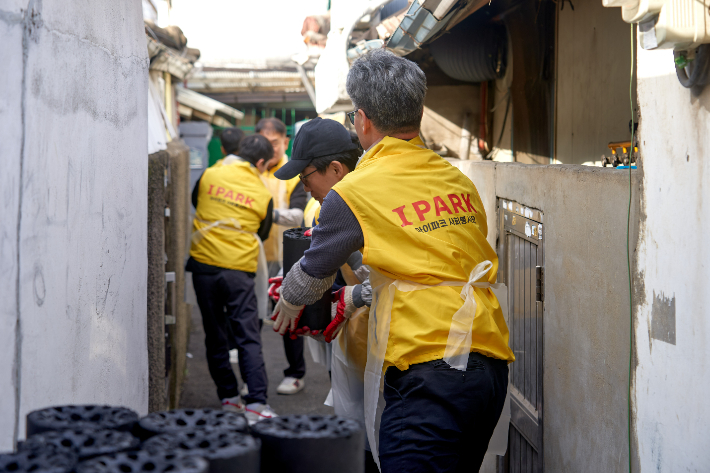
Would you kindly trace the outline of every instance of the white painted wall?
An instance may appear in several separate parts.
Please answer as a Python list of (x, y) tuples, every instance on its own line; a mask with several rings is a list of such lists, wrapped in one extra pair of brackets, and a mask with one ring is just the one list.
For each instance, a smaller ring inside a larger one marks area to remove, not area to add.
[(20, 173), (20, 165), (22, 121), (21, 113), (22, 65), (22, 18), (21, 9), (26, 2), (17, 0), (4, 2), (0, 9), (0, 63), (3, 71), (0, 76), (0, 262), (0, 333), (0, 450), (6, 450), (12, 447), (12, 438), (15, 422), (16, 390), (13, 370), (16, 346), (15, 341), (17, 313), (16, 281), (17, 271), (17, 225)]
[[(638, 443), (638, 455), (642, 472), (707, 471), (710, 460), (710, 451), (707, 447), (710, 434), (710, 404), (706, 401), (710, 387), (710, 252), (708, 243), (710, 230), (710, 86), (698, 97), (680, 85), (675, 75), (672, 51), (638, 51), (638, 97), (641, 118), (640, 133), (643, 168), (643, 188), (642, 209), (647, 217), (641, 223), (636, 284), (637, 299), (636, 352), (639, 361), (635, 373), (635, 431)], [(675, 345), (652, 337), (653, 318), (663, 316), (653, 308), (654, 294), (675, 299)]]
[(15, 439), (24, 437), (24, 415), (32, 410), (55, 404), (80, 403), (105, 403), (125, 405), (146, 413), (148, 400), (146, 331), (147, 219), (147, 56), (140, 2), (14, 0), (0, 5), (0, 63), (4, 69), (0, 79), (0, 154), (2, 158), (0, 229), (0, 384), (0, 449), (10, 449)]

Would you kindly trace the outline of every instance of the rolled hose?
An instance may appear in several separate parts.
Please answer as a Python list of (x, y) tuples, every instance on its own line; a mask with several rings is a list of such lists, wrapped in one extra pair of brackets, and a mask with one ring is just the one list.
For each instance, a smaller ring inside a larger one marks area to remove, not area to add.
[(461, 81), (478, 83), (497, 79), (503, 77), (506, 67), (507, 37), (505, 27), (491, 24), (465, 28), (456, 28), (449, 33), (431, 43), (430, 50), (433, 58), (438, 67), (448, 76)]
[[(710, 81), (710, 44), (704, 44), (697, 49), (695, 59), (688, 64), (685, 68), (676, 68), (677, 77), (683, 87), (688, 88), (707, 85)], [(677, 52), (673, 55), (678, 56)]]
[(259, 440), (239, 432), (198, 430), (199, 431), (164, 434), (153, 437), (144, 442), (142, 449), (151, 453), (161, 453), (170, 452), (178, 454), (195, 455), (206, 459), (210, 464), (209, 473), (230, 473), (234, 472), (247, 473), (260, 473), (260, 448), (261, 444)]
[(49, 431), (88, 429), (100, 430), (107, 429), (131, 431), (140, 417), (136, 412), (128, 408), (103, 405), (68, 405), (64, 406), (56, 406), (30, 412), (26, 418), (27, 436)]

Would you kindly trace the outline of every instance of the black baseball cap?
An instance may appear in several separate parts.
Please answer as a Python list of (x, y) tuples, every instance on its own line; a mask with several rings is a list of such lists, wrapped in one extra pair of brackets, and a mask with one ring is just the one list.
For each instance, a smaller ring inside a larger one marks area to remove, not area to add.
[(343, 125), (336, 121), (317, 117), (304, 124), (300, 129), (294, 140), (291, 158), (287, 163), (274, 173), (275, 177), (282, 180), (288, 180), (300, 174), (310, 163), (314, 159), (357, 149), (357, 145), (353, 143), (349, 132)]

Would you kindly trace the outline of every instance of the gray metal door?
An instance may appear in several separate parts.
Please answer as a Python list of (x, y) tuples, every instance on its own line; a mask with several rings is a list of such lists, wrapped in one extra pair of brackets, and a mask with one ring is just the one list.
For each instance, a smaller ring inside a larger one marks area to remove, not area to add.
[(543, 471), (543, 422), (543, 305), (544, 301), (543, 216), (541, 212), (508, 200), (499, 199), (499, 241), (498, 245), (499, 265), (498, 281), (505, 281), (508, 288), (508, 303), (509, 307), (508, 324), (510, 335), (509, 343), (517, 360), (510, 365), (511, 421), (507, 454), (499, 459), (498, 472), (530, 473)]

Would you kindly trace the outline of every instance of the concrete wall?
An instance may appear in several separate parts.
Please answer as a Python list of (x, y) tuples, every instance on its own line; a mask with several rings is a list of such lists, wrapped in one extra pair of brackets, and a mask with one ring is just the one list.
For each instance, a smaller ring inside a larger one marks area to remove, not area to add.
[(0, 148), (2, 154), (0, 232), (0, 298), (3, 302), (0, 316), (0, 449), (10, 449), (15, 439), (24, 437), (24, 416), (28, 411), (54, 404), (104, 402), (129, 406), (143, 413), (147, 412), (147, 374), (145, 312), (146, 287), (147, 59), (140, 4), (98, 0), (90, 2), (53, 2), (8, 0), (0, 8), (0, 60), (3, 66), (0, 82)]
[(17, 0), (5, 2), (0, 8), (0, 61), (4, 70), (0, 75), (0, 148), (2, 167), (0, 174), (0, 273), (0, 325), (0, 408), (0, 451), (12, 448), (16, 425), (17, 387), (17, 376), (15, 369), (17, 357), (16, 326), (18, 319), (18, 234), (21, 178), (21, 163), (23, 127), (22, 99), (23, 81), (23, 17), (22, 10), (26, 2)]
[[(543, 415), (545, 471), (589, 471), (598, 472), (623, 471), (627, 462), (627, 394), (629, 347), (629, 308), (626, 254), (627, 207), (629, 192), (628, 171), (569, 165), (540, 166), (511, 163), (469, 162), (455, 163), (475, 184), (483, 200), (489, 223), (488, 242), (495, 244), (498, 231), (496, 223), (496, 197), (513, 200), (544, 212), (544, 262), (545, 266)], [(638, 219), (638, 176), (634, 174), (632, 219)]]
[(643, 181), (643, 192), (637, 273), (634, 281), (636, 319), (635, 336), (636, 364), (634, 381), (635, 405), (635, 431), (640, 472), (707, 471), (710, 459), (707, 439), (710, 433), (710, 406), (706, 400), (710, 388), (710, 293), (707, 288), (710, 280), (710, 254), (708, 249), (710, 189), (710, 86), (698, 95), (680, 85), (675, 75), (672, 51), (646, 51), (638, 49), (638, 93)]
[(631, 57), (630, 26), (622, 20), (618, 9), (604, 8), (601, 1), (575, 2), (575, 9), (569, 8), (558, 10), (556, 114), (556, 160), (566, 164), (580, 164), (590, 161), (599, 161), (602, 154), (610, 155), (607, 143), (614, 141), (626, 141), (630, 140), (629, 121), (631, 117), (629, 91)]
[(468, 127), (471, 137), (469, 145), (469, 159), (481, 159), (477, 138), (479, 134), (480, 102), (480, 87), (477, 83), (470, 85), (444, 86), (432, 86), (428, 88), (421, 128), (421, 132), (430, 148), (439, 152), (442, 145), (448, 149), (448, 153), (440, 153), (444, 155), (458, 158), (461, 145), (461, 137), (465, 114), (469, 114)]

